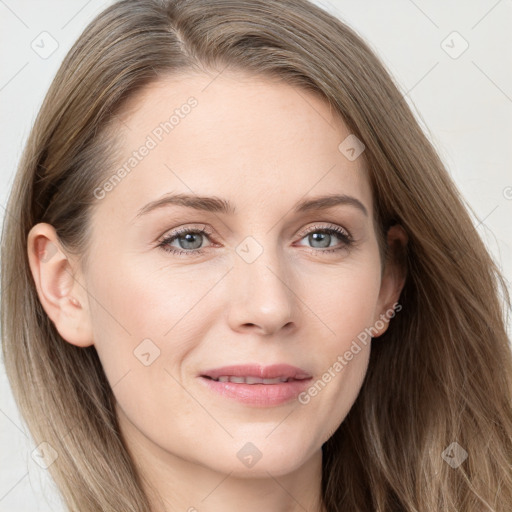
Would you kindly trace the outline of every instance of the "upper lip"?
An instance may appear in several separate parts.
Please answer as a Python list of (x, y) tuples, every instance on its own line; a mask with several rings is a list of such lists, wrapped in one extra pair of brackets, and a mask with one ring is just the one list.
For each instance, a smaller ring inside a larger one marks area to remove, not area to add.
[(217, 379), (221, 376), (252, 377), (258, 377), (263, 379), (284, 378), (288, 378), (300, 380), (311, 378), (311, 376), (306, 370), (287, 364), (276, 364), (268, 366), (263, 366), (253, 364), (249, 365), (232, 365), (208, 370), (201, 373), (201, 376)]

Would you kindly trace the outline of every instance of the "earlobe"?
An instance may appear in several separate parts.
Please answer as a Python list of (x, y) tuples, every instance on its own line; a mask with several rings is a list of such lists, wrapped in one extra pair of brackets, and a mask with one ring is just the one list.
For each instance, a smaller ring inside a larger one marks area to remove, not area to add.
[(32, 227), (27, 237), (27, 249), (30, 268), (41, 304), (50, 319), (63, 339), (76, 346), (85, 347), (93, 344), (92, 331), (88, 306), (87, 294), (84, 287), (75, 276), (77, 269), (73, 268), (72, 262), (63, 247), (53, 226), (46, 223), (39, 223)]
[(401, 308), (401, 305), (397, 306), (401, 292), (405, 284), (407, 273), (406, 262), (404, 256), (408, 241), (408, 235), (402, 226), (395, 224), (388, 229), (387, 236), (387, 241), (388, 253), (382, 277), (375, 322), (377, 333), (374, 337), (378, 337), (385, 333), (389, 326), (389, 322)]

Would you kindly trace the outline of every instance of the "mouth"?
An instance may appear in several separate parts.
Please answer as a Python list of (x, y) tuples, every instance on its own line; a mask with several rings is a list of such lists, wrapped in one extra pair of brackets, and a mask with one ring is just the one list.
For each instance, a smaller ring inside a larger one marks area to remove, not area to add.
[(280, 405), (291, 401), (308, 386), (312, 376), (304, 370), (294, 366), (283, 364), (264, 367), (253, 365), (245, 365), (217, 368), (203, 372), (198, 376), (209, 390), (221, 395), (221, 397), (235, 400), (247, 406), (268, 407)]
[(296, 379), (289, 377), (279, 377), (271, 379), (269, 378), (262, 378), (251, 376), (234, 376), (224, 375), (217, 378), (210, 377), (202, 374), (202, 377), (218, 382), (231, 382), (239, 384), (247, 384), (251, 385), (256, 384), (263, 384), (268, 385), (279, 384), (284, 382), (288, 382), (296, 380), (305, 380), (303, 379)]

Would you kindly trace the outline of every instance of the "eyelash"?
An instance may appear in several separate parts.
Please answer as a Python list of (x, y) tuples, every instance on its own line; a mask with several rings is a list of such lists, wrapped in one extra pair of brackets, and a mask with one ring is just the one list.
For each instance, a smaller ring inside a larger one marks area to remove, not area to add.
[[(170, 243), (186, 234), (198, 234), (203, 235), (209, 238), (213, 234), (204, 228), (199, 229), (195, 228), (182, 228), (171, 233), (163, 239), (158, 245), (162, 250), (178, 256), (198, 256), (204, 253), (206, 249), (193, 249), (187, 250), (175, 248), (171, 248)], [(318, 249), (310, 247), (308, 252), (319, 254), (334, 253), (344, 249), (348, 249), (354, 242), (350, 234), (342, 228), (333, 225), (328, 227), (322, 226), (314, 226), (309, 230), (301, 235), (301, 240), (310, 234), (314, 233), (333, 234), (342, 240), (342, 245), (329, 249)]]

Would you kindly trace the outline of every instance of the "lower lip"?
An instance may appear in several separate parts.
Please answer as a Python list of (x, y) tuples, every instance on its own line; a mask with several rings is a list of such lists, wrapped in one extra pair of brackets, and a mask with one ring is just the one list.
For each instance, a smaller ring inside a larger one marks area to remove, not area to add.
[(280, 405), (288, 402), (294, 399), (308, 386), (311, 379), (296, 380), (277, 384), (250, 384), (227, 382), (220, 382), (204, 377), (200, 377), (200, 380), (212, 390), (224, 396), (235, 400), (247, 405), (262, 407), (270, 407)]

